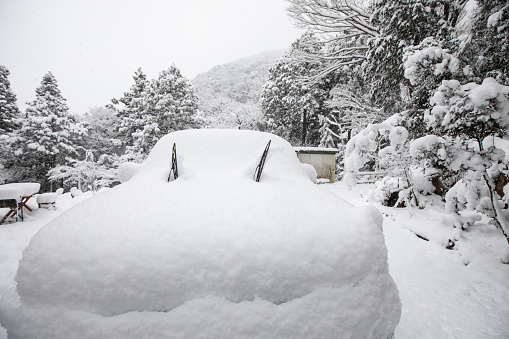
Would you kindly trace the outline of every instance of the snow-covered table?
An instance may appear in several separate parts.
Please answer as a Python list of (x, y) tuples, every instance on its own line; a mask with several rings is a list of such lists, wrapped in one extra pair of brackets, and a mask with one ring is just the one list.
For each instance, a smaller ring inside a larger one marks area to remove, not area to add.
[(34, 194), (38, 193), (40, 187), (40, 183), (12, 183), (10, 184), (0, 185), (0, 205), (10, 209), (8, 213), (0, 220), (0, 225), (11, 215), (20, 211), (22, 220), (23, 220), (22, 213), (22, 208), (24, 207), (31, 211), (33, 210), (25, 204)]

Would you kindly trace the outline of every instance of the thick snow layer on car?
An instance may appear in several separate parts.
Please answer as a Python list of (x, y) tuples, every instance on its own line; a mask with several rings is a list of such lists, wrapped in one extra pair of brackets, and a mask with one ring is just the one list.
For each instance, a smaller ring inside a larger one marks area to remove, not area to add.
[[(171, 133), (161, 139), (130, 181), (97, 195), (65, 212), (40, 230), (23, 253), (17, 276), (17, 289), (5, 294), (0, 304), (0, 322), (13, 337), (122, 338), (156, 337), (205, 338), (247, 337), (252, 338), (385, 338), (391, 334), (399, 321), (401, 307), (396, 287), (388, 272), (387, 253), (381, 228), (382, 215), (373, 207), (357, 208), (327, 191), (317, 189), (287, 142), (273, 135), (259, 132), (200, 130)], [(168, 182), (172, 147), (175, 142), (178, 155), (178, 179)], [(271, 143), (260, 182), (254, 182), (253, 175), (269, 139)]]

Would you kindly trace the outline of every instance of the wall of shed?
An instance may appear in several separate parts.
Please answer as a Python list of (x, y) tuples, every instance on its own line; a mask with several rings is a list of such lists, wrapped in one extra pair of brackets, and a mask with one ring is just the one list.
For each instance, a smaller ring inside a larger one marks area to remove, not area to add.
[(325, 154), (307, 153), (303, 153), (299, 152), (297, 155), (301, 163), (311, 164), (316, 170), (318, 179), (328, 179), (330, 183), (333, 183), (335, 179), (335, 154)]

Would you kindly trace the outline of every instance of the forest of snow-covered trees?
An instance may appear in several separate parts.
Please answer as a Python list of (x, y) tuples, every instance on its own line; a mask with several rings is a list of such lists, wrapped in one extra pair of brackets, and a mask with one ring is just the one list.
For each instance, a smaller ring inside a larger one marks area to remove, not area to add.
[[(234, 100), (201, 103), (190, 81), (174, 65), (160, 72), (156, 79), (149, 80), (141, 69), (135, 70), (131, 87), (107, 106), (95, 108), (83, 115), (71, 115), (53, 74), (47, 72), (24, 113), (19, 110), (8, 80), (9, 70), (0, 65), (0, 182), (37, 181), (45, 192), (59, 187), (79, 185), (81, 189), (88, 190), (117, 184), (116, 170), (123, 161), (141, 162), (161, 135), (181, 129), (215, 127), (260, 129), (280, 135), (295, 145), (338, 147), (345, 151), (338, 160), (338, 172), (349, 185), (354, 185), (357, 171), (376, 171), (385, 175), (371, 197), (387, 205), (424, 207), (428, 195), (441, 195), (451, 213), (471, 208), (490, 216), (508, 240), (509, 142), (509, 6), (505, 0), (374, 0), (368, 3), (357, 0), (287, 0), (289, 17), (306, 31), (269, 69), (266, 82), (258, 90), (261, 100), (241, 106)], [(235, 114), (235, 122), (217, 114)]]
[(435, 194), (442, 196), (449, 211), (456, 213), (464, 209), (473, 209), (490, 216), (509, 242), (507, 220), (508, 168), (509, 88), (509, 6), (504, 0), (486, 1), (447, 0), (411, 1), (372, 1), (367, 7), (356, 1), (290, 0), (290, 17), (309, 31), (269, 70), (269, 79), (262, 90), (261, 103), (268, 129), (296, 143), (307, 145), (336, 146), (345, 144), (345, 155), (342, 161), (344, 181), (354, 186), (358, 171), (377, 171), (385, 174), (370, 197), (386, 205), (425, 207), (427, 196)]

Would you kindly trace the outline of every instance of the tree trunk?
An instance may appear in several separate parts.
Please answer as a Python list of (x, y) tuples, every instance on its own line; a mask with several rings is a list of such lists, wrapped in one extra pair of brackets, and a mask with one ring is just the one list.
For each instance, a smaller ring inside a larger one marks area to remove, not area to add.
[(509, 245), (509, 235), (507, 232), (507, 223), (502, 214), (498, 205), (498, 201), (495, 190), (492, 184), (491, 179), (486, 171), (485, 171), (483, 176), (488, 187), (493, 210), (494, 214), (494, 218), (493, 219), (496, 225), (502, 232), (506, 239)]
[(306, 111), (303, 111), (302, 118), (302, 127), (301, 144), (304, 146), (306, 144), (307, 126), (307, 116)]

